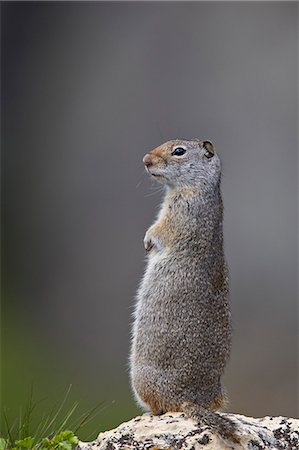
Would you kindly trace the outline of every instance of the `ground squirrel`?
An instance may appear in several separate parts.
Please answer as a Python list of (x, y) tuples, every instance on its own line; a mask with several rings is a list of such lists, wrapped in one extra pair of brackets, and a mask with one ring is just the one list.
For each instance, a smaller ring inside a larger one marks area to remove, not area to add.
[(181, 411), (207, 424), (224, 437), (237, 440), (234, 423), (213, 411), (223, 405), (225, 397), (220, 380), (229, 356), (231, 337), (231, 316), (229, 302), (228, 272), (223, 251), (223, 209), (220, 189), (221, 163), (212, 143), (208, 141), (176, 139), (165, 143), (144, 156), (143, 161), (148, 173), (166, 187), (166, 194), (156, 221), (146, 232), (144, 243), (148, 256), (147, 266), (138, 291), (134, 318), (132, 346), (130, 360), (132, 387), (137, 400), (141, 406), (149, 410), (155, 415), (173, 411)]

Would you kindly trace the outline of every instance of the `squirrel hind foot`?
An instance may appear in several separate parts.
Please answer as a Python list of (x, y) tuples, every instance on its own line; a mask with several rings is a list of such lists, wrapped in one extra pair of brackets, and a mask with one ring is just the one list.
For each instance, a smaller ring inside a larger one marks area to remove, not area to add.
[(148, 401), (146, 402), (150, 410), (151, 414), (159, 416), (162, 415), (167, 412), (167, 409), (165, 409), (163, 404), (155, 399), (151, 399), (145, 399)]
[(235, 443), (240, 443), (240, 438), (237, 434), (237, 429), (236, 425), (233, 420), (222, 416), (216, 412), (196, 404), (186, 402), (181, 405), (181, 411), (185, 413), (189, 417), (198, 421), (199, 424), (205, 424), (218, 434), (222, 439)]

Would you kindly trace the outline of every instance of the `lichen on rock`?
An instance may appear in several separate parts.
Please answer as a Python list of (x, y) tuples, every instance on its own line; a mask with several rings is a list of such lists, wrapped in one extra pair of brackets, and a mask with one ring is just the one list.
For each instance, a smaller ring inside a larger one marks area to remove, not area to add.
[(255, 450), (275, 449), (280, 450), (299, 450), (299, 419), (295, 419), (280, 417), (253, 418), (235, 414), (220, 413), (230, 418), (236, 423), (240, 440), (239, 444), (232, 443), (224, 440), (204, 424), (199, 424), (193, 419), (187, 418), (183, 413), (168, 413), (161, 416), (156, 416), (145, 414), (122, 424), (112, 430), (100, 433), (97, 439), (92, 442), (79, 442), (76, 450), (213, 450), (238, 450), (242, 449)]

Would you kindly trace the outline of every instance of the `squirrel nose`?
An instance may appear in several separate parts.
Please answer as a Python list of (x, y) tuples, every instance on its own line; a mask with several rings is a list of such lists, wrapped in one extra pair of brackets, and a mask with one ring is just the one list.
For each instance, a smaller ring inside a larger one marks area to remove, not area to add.
[(149, 167), (153, 165), (153, 162), (151, 156), (148, 154), (146, 154), (143, 159), (143, 162), (146, 167)]

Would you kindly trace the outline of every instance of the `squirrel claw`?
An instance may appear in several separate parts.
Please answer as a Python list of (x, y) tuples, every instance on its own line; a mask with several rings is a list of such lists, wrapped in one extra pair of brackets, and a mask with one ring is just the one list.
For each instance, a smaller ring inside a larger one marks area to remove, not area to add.
[(145, 236), (144, 241), (144, 247), (147, 253), (149, 253), (153, 247), (154, 245), (153, 241), (149, 237)]

